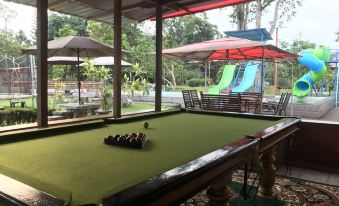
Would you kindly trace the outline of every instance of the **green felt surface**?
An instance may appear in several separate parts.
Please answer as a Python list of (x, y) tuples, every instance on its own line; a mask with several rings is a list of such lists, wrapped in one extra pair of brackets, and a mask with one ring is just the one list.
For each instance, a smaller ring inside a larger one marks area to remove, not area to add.
[[(99, 128), (49, 137), (0, 145), (0, 172), (11, 177), (43, 190), (50, 191), (49, 184), (56, 187), (72, 194), (72, 205), (98, 202), (104, 197), (146, 180), (222, 147), (244, 137), (244, 135), (269, 127), (277, 123), (276, 121), (194, 114), (182, 113), (180, 114), (170, 115), (138, 121), (107, 125)], [(142, 132), (147, 135), (148, 141), (144, 149), (133, 149), (110, 146), (103, 144), (103, 138), (109, 134), (131, 133), (132, 132)], [(150, 123), (150, 129), (144, 129), (142, 125), (146, 121)], [(35, 179), (48, 184), (38, 184)]]

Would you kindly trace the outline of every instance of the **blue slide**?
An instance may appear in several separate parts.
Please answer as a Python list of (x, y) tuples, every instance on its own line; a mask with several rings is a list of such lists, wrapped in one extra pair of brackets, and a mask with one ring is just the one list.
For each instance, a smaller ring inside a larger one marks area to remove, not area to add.
[(257, 70), (260, 66), (262, 64), (255, 63), (257, 64), (252, 64), (250, 63), (246, 66), (243, 77), (240, 84), (236, 87), (232, 89), (232, 92), (245, 92), (252, 88), (255, 81), (256, 74)]

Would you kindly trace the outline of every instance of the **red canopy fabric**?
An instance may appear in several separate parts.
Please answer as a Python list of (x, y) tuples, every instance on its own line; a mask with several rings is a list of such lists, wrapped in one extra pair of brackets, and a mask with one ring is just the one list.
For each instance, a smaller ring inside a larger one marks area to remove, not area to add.
[(222, 39), (211, 40), (187, 45), (175, 48), (167, 49), (163, 49), (163, 57), (170, 59), (185, 59), (201, 61), (214, 60), (242, 60), (261, 59), (262, 57), (266, 59), (289, 58), (298, 58), (298, 55), (289, 52), (281, 49), (277, 47), (266, 43), (237, 38), (220, 38)]

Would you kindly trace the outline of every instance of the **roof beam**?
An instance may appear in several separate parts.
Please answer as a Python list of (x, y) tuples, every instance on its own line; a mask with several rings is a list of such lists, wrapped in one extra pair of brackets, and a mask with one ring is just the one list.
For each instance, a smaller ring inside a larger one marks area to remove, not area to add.
[(61, 0), (57, 1), (48, 5), (48, 8), (52, 10), (57, 8), (61, 6), (70, 2), (72, 1), (70, 0)]
[[(125, 13), (141, 8), (149, 7), (144, 3), (146, 2), (141, 2), (139, 3), (123, 7), (122, 8), (122, 15), (124, 16)], [(114, 9), (115, 8), (111, 9), (105, 11), (101, 14), (89, 17), (92, 19), (107, 17), (108, 16), (113, 15), (114, 11)]]

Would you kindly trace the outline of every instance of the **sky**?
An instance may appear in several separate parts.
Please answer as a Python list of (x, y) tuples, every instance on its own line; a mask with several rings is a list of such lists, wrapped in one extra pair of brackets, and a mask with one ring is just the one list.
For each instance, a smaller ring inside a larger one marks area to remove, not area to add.
[[(281, 40), (290, 41), (301, 38), (303, 40), (314, 42), (318, 45), (323, 45), (331, 47), (333, 49), (339, 49), (339, 42), (335, 42), (335, 32), (339, 31), (339, 0), (304, 0), (302, 7), (297, 8), (296, 16), (291, 21), (283, 23), (283, 28), (279, 28), (279, 39)], [(7, 2), (0, 0), (0, 3), (6, 5), (18, 13), (17, 14), (16, 18), (8, 22), (8, 28), (14, 31), (23, 30), (27, 36), (30, 36), (34, 19), (35, 8)], [(230, 23), (229, 15), (231, 11), (231, 8), (219, 9), (206, 12), (210, 23), (216, 24), (220, 32), (234, 30), (236, 29), (235, 25)], [(262, 27), (268, 27), (269, 23), (272, 18), (272, 14), (273, 8), (270, 8), (264, 15), (262, 19)], [(4, 28), (4, 20), (0, 19), (0, 28)], [(275, 38), (275, 34), (273, 34), (273, 38)], [(274, 44), (274, 40), (270, 43)]]

